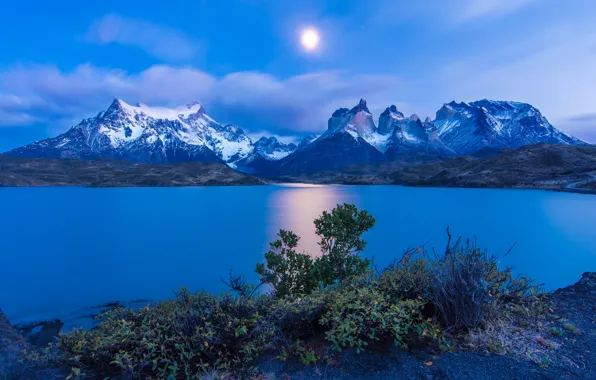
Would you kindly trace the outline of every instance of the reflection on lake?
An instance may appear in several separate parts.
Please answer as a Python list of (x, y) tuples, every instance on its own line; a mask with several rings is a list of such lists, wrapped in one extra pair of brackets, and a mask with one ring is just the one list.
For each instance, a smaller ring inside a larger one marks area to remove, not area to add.
[(337, 203), (349, 202), (369, 211), (377, 220), (375, 227), (364, 236), (368, 243), (364, 253), (382, 267), (401, 255), (405, 249), (425, 243), (443, 250), (446, 240), (445, 228), (449, 225), (454, 234), (478, 238), (479, 245), (501, 255), (515, 242), (516, 248), (502, 262), (547, 285), (548, 290), (578, 281), (583, 271), (596, 271), (596, 196), (541, 191), (411, 188), (388, 186), (272, 186), (258, 187), (136, 188), (97, 189), (73, 188), (0, 188), (0, 248), (2, 252), (0, 271), (0, 306), (14, 322), (60, 317), (72, 324), (78, 323), (74, 311), (89, 315), (89, 307), (116, 300), (164, 299), (181, 286), (217, 292), (226, 289), (219, 279), (231, 270), (247, 275), (248, 280), (255, 281), (254, 269), (280, 228), (289, 229), (301, 236), (300, 249), (313, 253), (319, 252), (313, 221), (323, 210), (333, 208)]
[(342, 186), (304, 185), (281, 185), (278, 190), (274, 192), (268, 201), (268, 214), (270, 230), (269, 232), (270, 240), (273, 240), (280, 229), (284, 229), (292, 231), (301, 237), (297, 251), (305, 251), (314, 256), (320, 255), (320, 251), (313, 221), (321, 215), (322, 211), (331, 209), (341, 203), (357, 203), (358, 196), (347, 188)]

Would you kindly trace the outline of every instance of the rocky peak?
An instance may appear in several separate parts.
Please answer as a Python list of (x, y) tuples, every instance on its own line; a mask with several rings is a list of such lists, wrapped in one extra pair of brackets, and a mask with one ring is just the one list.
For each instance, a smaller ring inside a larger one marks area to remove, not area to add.
[(365, 112), (370, 113), (369, 109), (368, 109), (366, 100), (362, 99), (360, 99), (359, 104), (351, 109), (350, 112), (354, 114), (358, 112), (364, 111)]
[(393, 115), (394, 117), (396, 116), (400, 118), (404, 118), (404, 114), (399, 111), (398, 110), (395, 105), (390, 105), (392, 106), (387, 107), (380, 116), (388, 116)]
[(274, 144), (278, 144), (280, 142), (274, 137), (266, 137), (264, 136), (254, 143), (255, 146), (265, 146)]
[(346, 108), (338, 108), (332, 115), (332, 117), (339, 117), (344, 116), (350, 112), (350, 110)]
[(126, 104), (125, 102), (118, 98), (115, 98), (111, 104), (107, 109), (103, 115), (104, 116), (113, 116), (118, 114), (124, 111)]
[(452, 103), (445, 103), (436, 113), (436, 120), (444, 120), (449, 118), (456, 114), (457, 112), (453, 107), (454, 101), (450, 102)]
[(190, 109), (196, 106), (200, 106), (202, 109), (201, 103), (199, 101), (193, 100), (189, 102), (184, 106), (188, 109)]

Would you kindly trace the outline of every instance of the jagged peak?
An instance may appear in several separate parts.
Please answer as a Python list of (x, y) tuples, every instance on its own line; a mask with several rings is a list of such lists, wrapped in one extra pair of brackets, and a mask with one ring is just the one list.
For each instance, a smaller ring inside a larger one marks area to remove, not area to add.
[(346, 108), (338, 108), (332, 115), (332, 117), (339, 117), (343, 116), (348, 113), (350, 112), (350, 110)]
[(108, 116), (116, 114), (118, 114), (128, 107), (130, 107), (130, 105), (125, 102), (121, 99), (119, 98), (115, 98), (102, 116)]
[(188, 109), (190, 109), (196, 106), (198, 106), (202, 108), (202, 106), (200, 102), (195, 100), (193, 100), (186, 103), (185, 107)]
[(272, 136), (270, 137), (262, 136), (256, 143), (255, 141), (255, 145), (257, 144), (261, 145), (262, 144), (270, 144), (279, 143), (278, 139), (276, 137)]
[(432, 123), (432, 121), (431, 117), (427, 116), (425, 119), (425, 123)]
[(388, 107), (381, 113), (380, 117), (381, 116), (387, 116), (392, 115), (396, 116), (400, 118), (404, 118), (404, 117), (403, 113), (399, 111), (395, 105), (392, 105)]
[(369, 109), (368, 109), (366, 100), (361, 98), (358, 105), (357, 105), (350, 110), (351, 113), (355, 113), (363, 111), (370, 113)]
[(417, 114), (413, 114), (408, 118), (412, 121), (420, 121), (420, 119), (418, 115)]

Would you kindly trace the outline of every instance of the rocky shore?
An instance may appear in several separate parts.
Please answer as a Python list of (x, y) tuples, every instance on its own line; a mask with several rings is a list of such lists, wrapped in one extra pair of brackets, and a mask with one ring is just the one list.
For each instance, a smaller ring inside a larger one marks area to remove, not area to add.
[[(553, 346), (549, 358), (538, 364), (512, 357), (478, 352), (452, 352), (439, 354), (427, 349), (406, 350), (389, 347), (359, 355), (346, 351), (339, 362), (333, 365), (305, 366), (295, 362), (281, 362), (275, 359), (261, 361), (257, 368), (268, 378), (299, 379), (316, 379), (320, 378), (341, 379), (496, 379), (596, 379), (596, 272), (587, 272), (576, 284), (554, 291), (551, 295), (553, 303), (553, 321), (548, 340)], [(47, 334), (30, 335), (28, 340), (17, 332), (0, 310), (0, 379), (61, 379), (67, 376), (58, 369), (45, 368), (21, 358), (21, 350), (48, 343)], [(40, 326), (38, 333), (55, 331), (54, 323)], [(546, 342), (537, 337), (538, 343)]]

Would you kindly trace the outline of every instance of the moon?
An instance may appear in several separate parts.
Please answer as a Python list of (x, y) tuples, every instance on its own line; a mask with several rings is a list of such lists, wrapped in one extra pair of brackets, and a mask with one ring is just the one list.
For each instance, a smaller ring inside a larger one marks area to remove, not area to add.
[(309, 51), (315, 50), (319, 45), (320, 40), (320, 36), (317, 30), (313, 28), (304, 29), (301, 33), (301, 43), (304, 48)]

